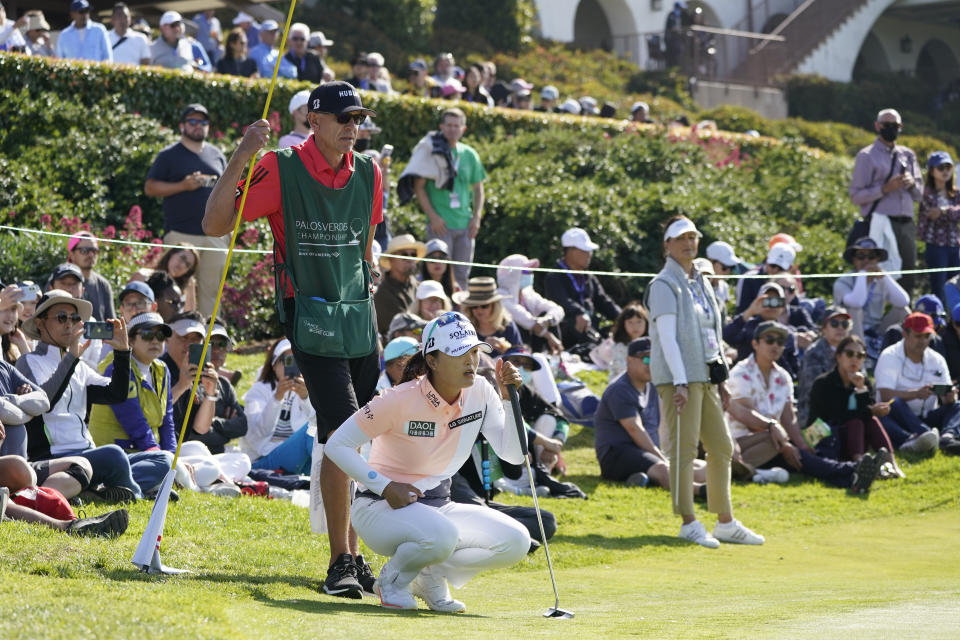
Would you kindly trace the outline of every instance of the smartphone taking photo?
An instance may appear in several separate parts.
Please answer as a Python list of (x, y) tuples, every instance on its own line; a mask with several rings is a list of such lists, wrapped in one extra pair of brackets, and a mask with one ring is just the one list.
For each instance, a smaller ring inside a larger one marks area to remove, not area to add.
[[(203, 343), (197, 343), (195, 344), (190, 344), (188, 348), (188, 363), (192, 365), (200, 365), (203, 348)], [(211, 351), (208, 347), (206, 357), (204, 360), (204, 364), (211, 362)]]
[(106, 322), (84, 322), (84, 338), (89, 340), (96, 339), (109, 341), (113, 339), (114, 335), (114, 328), (112, 323)]
[(295, 378), (301, 374), (293, 355), (286, 355), (284, 358), (284, 376), (289, 379)]

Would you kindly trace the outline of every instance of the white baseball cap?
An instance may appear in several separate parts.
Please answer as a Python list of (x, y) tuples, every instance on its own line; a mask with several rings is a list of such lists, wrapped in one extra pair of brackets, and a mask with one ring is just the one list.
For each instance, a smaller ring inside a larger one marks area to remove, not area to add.
[(557, 100), (559, 97), (559, 90), (554, 85), (548, 85), (543, 87), (540, 93), (542, 99), (549, 100)]
[(582, 110), (580, 103), (576, 100), (572, 98), (569, 98), (561, 105), (560, 110), (567, 113), (575, 115), (579, 115)]
[(243, 12), (239, 12), (232, 22), (235, 26), (246, 22), (253, 23), (254, 19), (247, 13)]
[(206, 330), (203, 324), (196, 320), (188, 318), (182, 318), (169, 325), (173, 332), (182, 337), (192, 333), (198, 333), (202, 336), (206, 336)]
[(724, 241), (715, 241), (708, 246), (706, 250), (706, 256), (711, 260), (719, 262), (727, 267), (734, 267), (743, 261), (736, 255), (732, 246)]
[(161, 15), (159, 23), (160, 26), (164, 26), (177, 23), (178, 22), (183, 22), (182, 16), (179, 12), (175, 11), (167, 11)]
[(592, 242), (588, 234), (584, 229), (575, 227), (564, 232), (561, 238), (561, 244), (563, 248), (571, 247), (579, 249), (583, 251), (592, 252), (600, 247), (596, 243)]
[(433, 297), (443, 298), (441, 299), (450, 300), (445, 292), (441, 283), (435, 280), (425, 280), (419, 284), (416, 290), (416, 296), (417, 300), (422, 300)]
[(649, 113), (650, 109), (647, 103), (642, 101), (637, 101), (632, 105), (631, 110), (631, 114), (642, 108)]
[(785, 243), (780, 243), (773, 246), (768, 253), (765, 263), (775, 265), (785, 270), (789, 269), (793, 264), (796, 257), (796, 253), (792, 247)]
[(475, 329), (468, 319), (462, 313), (450, 311), (441, 315), (427, 323), (422, 332), (423, 340), (422, 347), (424, 355), (434, 351), (439, 351), (449, 356), (455, 357), (462, 356), (477, 347), (489, 354), (492, 350), (489, 344), (480, 340)]
[(308, 104), (310, 94), (310, 90), (305, 89), (294, 94), (290, 100), (288, 109), (291, 114), (301, 107)]

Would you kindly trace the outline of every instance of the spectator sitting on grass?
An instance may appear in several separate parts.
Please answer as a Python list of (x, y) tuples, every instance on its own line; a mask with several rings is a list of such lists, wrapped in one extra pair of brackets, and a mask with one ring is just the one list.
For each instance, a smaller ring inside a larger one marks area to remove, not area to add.
[(282, 469), (287, 473), (308, 473), (311, 463), (314, 438), (316, 432), (315, 415), (303, 378), (292, 359), (292, 345), (285, 337), (272, 342), (257, 380), (243, 397), (248, 426), (247, 432), (241, 442), (242, 448), (253, 462), (253, 468), (273, 470)]
[[(565, 467), (560, 456), (569, 432), (569, 424), (564, 417), (560, 408), (544, 399), (536, 390), (533, 378), (535, 372), (540, 370), (543, 366), (530, 352), (521, 345), (512, 347), (503, 353), (503, 359), (515, 366), (524, 382), (518, 388), (519, 403), (523, 419), (538, 436), (533, 447), (533, 452), (539, 462), (550, 472), (556, 467), (561, 467), (561, 473), (565, 473)], [(555, 397), (559, 397), (558, 390)]]
[[(67, 293), (75, 298), (84, 299), (83, 275), (79, 267), (72, 263), (62, 263), (55, 268), (50, 278), (50, 290), (59, 290)], [(81, 358), (93, 368), (97, 367), (103, 347), (101, 339), (92, 339), (88, 348), (82, 352)]]
[(568, 349), (578, 345), (595, 346), (603, 338), (598, 331), (598, 322), (601, 316), (613, 321), (621, 312), (621, 308), (607, 294), (595, 275), (581, 273), (589, 268), (592, 254), (600, 246), (592, 242), (585, 229), (571, 228), (564, 232), (561, 238), (563, 257), (557, 261), (557, 267), (566, 271), (561, 273), (554, 272), (547, 274), (544, 284), (545, 296), (564, 308), (564, 318), (561, 324), (561, 333), (564, 346)]
[[(918, 298), (913, 308), (914, 312), (924, 313), (933, 319), (935, 332), (930, 339), (929, 347), (941, 354), (946, 355), (940, 333), (946, 324), (946, 314), (939, 298), (932, 294), (925, 294)], [(890, 325), (883, 335), (881, 349), (882, 350), (902, 340), (903, 334), (902, 323)]]
[(557, 103), (559, 96), (559, 90), (554, 85), (547, 85), (541, 89), (540, 96), (540, 102), (534, 109), (534, 111), (553, 113), (557, 111)]
[(155, 269), (140, 268), (131, 277), (131, 281), (143, 280), (148, 283), (153, 273), (162, 272), (169, 274), (179, 289), (179, 294), (183, 301), (182, 309), (177, 310), (190, 311), (197, 309), (197, 281), (196, 274), (200, 259), (199, 253), (193, 244), (184, 241), (180, 247), (174, 247), (167, 250), (158, 261)]
[[(214, 411), (208, 430), (204, 432), (199, 429), (196, 421), (191, 421), (190, 428), (186, 435), (186, 440), (198, 440), (204, 443), (212, 454), (223, 453), (227, 443), (234, 439), (244, 436), (247, 430), (247, 421), (244, 409), (239, 402), (233, 385), (228, 377), (218, 373), (215, 385), (210, 385), (210, 389), (214, 390)], [(208, 348), (213, 366), (218, 372), (224, 371), (226, 358), (233, 345), (233, 341), (228, 332), (225, 323), (218, 318), (214, 323)], [(205, 393), (210, 397), (205, 381)]]
[[(627, 365), (625, 373), (611, 383), (604, 391), (594, 419), (595, 449), (603, 478), (644, 488), (651, 481), (664, 488), (670, 488), (669, 461), (660, 448), (659, 430), (661, 417), (658, 395), (653, 384), (649, 365), (651, 346), (650, 338), (640, 338), (630, 342), (627, 352)], [(695, 465), (694, 495), (702, 496), (705, 492), (703, 467)]]
[(50, 405), (46, 392), (36, 386), (11, 364), (4, 360), (0, 360), (0, 423), (5, 431), (5, 435), (0, 446), (0, 456), (15, 455), (27, 458), (27, 433), (25, 425), (30, 419), (49, 411)]
[[(141, 486), (150, 489), (157, 488), (170, 470), (176, 448), (176, 441), (169, 371), (160, 357), (163, 353), (165, 342), (172, 332), (157, 313), (146, 312), (135, 315), (127, 325), (132, 355), (132, 364), (129, 368), (129, 385), (125, 401), (108, 406), (99, 404), (91, 410), (89, 425), (91, 437), (97, 445), (112, 444), (119, 446), (128, 454), (134, 480)], [(110, 354), (99, 366), (102, 376), (112, 376), (115, 354)]]
[(526, 270), (539, 267), (539, 259), (529, 259), (521, 254), (512, 254), (500, 261), (497, 273), (498, 293), (503, 296), (501, 303), (506, 311), (514, 320), (520, 330), (523, 343), (530, 344), (532, 352), (537, 353), (548, 350), (553, 353), (562, 352), (562, 344), (551, 328), (556, 331), (564, 317), (564, 309), (558, 304), (542, 296), (535, 290), (533, 273)]
[(391, 320), (385, 336), (388, 342), (399, 337), (411, 337), (419, 342), (422, 330), (426, 325), (426, 321), (415, 314), (408, 312), (396, 314)]
[[(840, 342), (836, 350), (836, 367), (816, 379), (810, 394), (810, 409), (808, 419), (812, 425), (819, 418), (831, 428), (831, 434), (816, 445), (816, 451), (820, 455), (834, 459), (859, 461), (871, 447), (878, 455), (882, 449), (892, 455), (893, 446), (884, 425), (895, 419), (887, 402), (876, 402), (872, 387), (862, 369), (866, 354), (864, 342), (859, 336), (852, 334)], [(904, 477), (892, 456), (889, 463), (890, 475)]]
[(122, 319), (112, 319), (113, 338), (107, 342), (114, 350), (114, 370), (111, 378), (105, 378), (80, 358), (87, 345), (81, 346), (83, 323), (90, 318), (91, 304), (55, 288), (42, 296), (37, 305), (36, 314), (23, 325), (24, 334), (39, 340), (36, 349), (20, 358), (17, 363), (17, 370), (47, 394), (51, 409), (30, 421), (27, 427), (29, 459), (36, 460), (75, 455), (82, 456), (90, 462), (93, 470), (91, 485), (96, 491), (102, 483), (108, 488), (100, 495), (117, 502), (143, 497), (143, 492), (132, 476), (129, 461), (122, 449), (115, 445), (95, 446), (85, 422), (89, 402), (93, 404), (110, 404), (122, 402), (127, 398), (130, 353), (125, 324)]
[(29, 343), (19, 327), (20, 320), (24, 305), (19, 301), (24, 295), (24, 291), (17, 285), (4, 286), (0, 282), (0, 337), (0, 347), (2, 347), (2, 360), (12, 365), (24, 353), (32, 351), (33, 347)]
[(888, 254), (887, 250), (879, 247), (872, 238), (864, 237), (855, 241), (844, 250), (843, 259), (853, 266), (854, 273), (837, 279), (832, 289), (835, 304), (844, 306), (852, 316), (854, 334), (873, 340), (867, 340), (868, 351), (874, 358), (879, 350), (870, 349), (871, 342), (880, 343), (879, 339), (889, 326), (903, 320), (907, 315), (911, 297), (891, 276), (880, 273), (879, 263), (887, 260)]
[(34, 509), (14, 503), (9, 497), (9, 490), (5, 487), (0, 487), (0, 521), (9, 519), (42, 524), (51, 528), (71, 535), (84, 536), (115, 537), (123, 534), (128, 526), (128, 514), (126, 509), (120, 509), (106, 513), (100, 516), (80, 518), (70, 520), (55, 518)]
[(832, 370), (836, 365), (836, 353), (837, 345), (850, 334), (852, 324), (849, 313), (842, 307), (830, 307), (825, 312), (822, 319), (820, 336), (806, 351), (801, 361), (796, 390), (798, 424), (808, 426), (810, 393), (816, 378)]
[(427, 321), (433, 320), (436, 316), (451, 310), (451, 301), (444, 291), (441, 283), (433, 280), (428, 280), (420, 283), (416, 290), (416, 302), (411, 310), (417, 315)]
[[(755, 268), (748, 271), (746, 275), (761, 276), (765, 275), (774, 277), (791, 272), (796, 256), (796, 251), (792, 246), (786, 243), (780, 243), (774, 245), (770, 248), (764, 263)], [(736, 313), (743, 313), (756, 299), (766, 279), (755, 277), (753, 278), (745, 278), (738, 280), (736, 295)]]
[(497, 292), (495, 279), (488, 277), (469, 278), (467, 291), (454, 294), (454, 302), (462, 308), (463, 313), (475, 328), (479, 339), (492, 347), (491, 357), (496, 357), (514, 346), (519, 346), (523, 344), (518, 328), (508, 313), (504, 310), (501, 300), (503, 296)]
[[(785, 295), (780, 285), (770, 282), (762, 285), (758, 295), (745, 311), (735, 316), (723, 330), (723, 340), (737, 351), (737, 361), (745, 360), (752, 352), (752, 343), (756, 329), (762, 322), (775, 321), (780, 317), (785, 307)], [(793, 330), (787, 326), (789, 333), (786, 339), (785, 347), (778, 362), (794, 379), (797, 375), (799, 370), (799, 357)]]
[(397, 256), (396, 258), (381, 257), (380, 265), (386, 272), (374, 296), (379, 333), (386, 333), (394, 316), (410, 309), (414, 302), (418, 283), (414, 275), (418, 259), (424, 257), (427, 247), (409, 234), (401, 234), (392, 238), (385, 253)]
[(866, 454), (856, 463), (842, 462), (820, 455), (805, 441), (794, 412), (792, 380), (785, 370), (777, 364), (789, 332), (787, 327), (775, 321), (765, 321), (756, 328), (752, 355), (732, 368), (727, 386), (730, 397), (727, 413), (732, 433), (740, 448), (743, 462), (756, 470), (756, 474), (769, 482), (787, 482), (789, 475), (783, 466), (840, 487), (849, 488), (853, 494), (865, 494), (879, 471), (880, 464), (888, 461), (886, 452), (875, 458)]
[(384, 367), (377, 385), (377, 390), (381, 391), (396, 386), (400, 382), (406, 363), (412, 355), (418, 351), (419, 341), (409, 337), (398, 337), (390, 341), (383, 350)]
[(142, 313), (157, 311), (157, 305), (154, 294), (152, 289), (143, 282), (136, 281), (132, 281), (127, 283), (120, 293), (119, 298), (121, 315), (128, 326), (133, 317)]
[[(890, 414), (897, 424), (883, 423), (891, 440), (900, 450), (924, 453), (936, 450), (939, 440), (938, 428), (950, 433), (956, 438), (960, 433), (960, 406), (957, 402), (957, 390), (950, 378), (948, 365), (943, 356), (929, 347), (930, 340), (935, 333), (933, 319), (926, 314), (913, 312), (903, 321), (903, 340), (885, 349), (878, 358), (875, 373), (877, 390), (881, 400), (890, 403)], [(944, 440), (943, 447), (952, 443)]]
[(627, 350), (631, 342), (646, 335), (648, 327), (648, 314), (639, 301), (634, 301), (625, 306), (615, 320), (609, 336), (591, 354), (591, 360), (599, 366), (605, 366), (608, 370), (608, 385), (620, 377), (627, 369)]

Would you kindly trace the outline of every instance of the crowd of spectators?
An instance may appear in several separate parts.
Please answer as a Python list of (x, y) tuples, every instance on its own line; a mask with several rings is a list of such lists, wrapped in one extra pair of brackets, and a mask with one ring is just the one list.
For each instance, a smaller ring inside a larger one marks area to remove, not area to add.
[[(720, 317), (717, 349), (730, 371), (724, 390), (724, 420), (733, 442), (734, 477), (757, 482), (786, 482), (791, 470), (864, 493), (875, 477), (902, 478), (898, 452), (960, 454), (960, 415), (955, 378), (960, 377), (960, 274), (933, 271), (926, 287), (910, 274), (886, 273), (915, 266), (917, 236), (926, 243), (925, 265), (960, 270), (960, 203), (951, 156), (942, 151), (928, 157), (924, 174), (915, 153), (895, 142), (902, 125), (898, 112), (886, 108), (876, 116), (877, 141), (857, 154), (849, 195), (865, 217), (842, 254), (851, 271), (835, 280), (831, 300), (806, 295), (797, 259), (805, 249), (784, 232), (771, 237), (761, 264), (746, 264), (734, 237), (714, 242), (692, 264), (698, 293), (718, 302)], [(235, 496), (235, 485), (219, 464), (233, 442), (247, 459), (241, 477), (256, 469), (299, 475), (310, 468), (316, 415), (286, 339), (272, 341), (255, 384), (240, 403), (224, 358), (233, 345), (227, 325), (218, 321), (211, 335), (211, 361), (201, 362), (196, 347), (203, 342), (224, 258), (228, 237), (208, 238), (200, 225), (206, 201), (227, 160), (207, 139), (212, 115), (202, 104), (190, 104), (181, 114), (179, 141), (160, 152), (145, 178), (144, 195), (163, 198), (165, 242), (176, 244), (154, 269), (136, 271), (115, 300), (109, 283), (95, 271), (99, 242), (89, 233), (70, 237), (64, 263), (53, 271), (42, 295), (33, 283), (12, 284), (0, 290), (0, 329), (8, 372), (4, 399), (20, 412), (0, 413), (6, 433), (2, 452), (30, 461), (38, 483), (62, 483), (64, 472), (89, 496), (121, 502), (150, 496), (170, 469), (176, 428), (194, 402), (186, 438), (193, 442), (195, 466), (177, 470), (184, 486)], [(562, 235), (560, 256), (505, 255), (495, 275), (470, 272), (476, 239), (483, 231), (485, 165), (476, 150), (461, 140), (468, 124), (465, 112), (451, 105), (414, 148), (395, 189), (400, 203), (415, 199), (423, 213), (427, 237), (391, 235), (385, 218), (374, 249), (379, 256), (374, 298), (383, 353), (380, 388), (396, 385), (427, 321), (448, 310), (462, 311), (497, 356), (511, 359), (522, 372), (535, 462), (547, 471), (562, 471), (568, 421), (595, 419), (597, 455), (604, 478), (640, 486), (670, 486), (670, 462), (660, 447), (666, 412), (651, 380), (650, 355), (657, 347), (650, 308), (640, 300), (617, 300), (589, 270), (597, 245), (586, 228), (570, 227)], [(335, 79), (324, 58), (331, 41), (302, 23), (292, 24), (284, 54), (277, 50), (279, 25), (240, 13), (225, 38), (212, 11), (195, 16), (196, 38), (185, 36), (185, 20), (173, 10), (163, 14), (155, 41), (137, 31), (125, 4), (114, 6), (111, 31), (91, 20), (88, 0), (71, 2), (72, 20), (52, 46), (43, 14), (28, 11), (11, 31), (3, 17), (3, 47), (39, 54), (245, 75), (268, 75), (280, 56), (280, 75), (320, 84)], [(557, 87), (544, 86), (534, 107), (533, 86), (520, 78), (498, 82), (494, 64), (480, 61), (464, 69), (446, 52), (430, 64), (418, 58), (406, 70), (410, 94), (515, 108), (587, 115), (613, 115), (589, 96), (562, 101)], [(350, 83), (359, 88), (392, 93), (391, 76), (380, 53), (362, 53), (352, 59)], [(609, 371), (609, 386), (588, 410), (582, 391), (565, 384), (569, 374), (583, 367)], [(308, 92), (300, 92), (288, 104), (296, 127), (280, 140), (279, 148), (310, 145)], [(379, 128), (368, 118), (357, 127), (358, 149), (375, 157), (384, 178), (384, 212), (389, 196), (389, 153), (368, 148)], [(91, 319), (109, 325), (108, 338), (83, 340), (83, 323)], [(704, 461), (693, 460), (693, 494), (708, 495)], [(650, 106), (638, 101), (630, 111), (633, 121), (650, 122)], [(531, 270), (552, 257), (554, 270), (538, 281)], [(198, 369), (202, 380), (195, 396), (188, 393)], [(734, 284), (718, 276), (747, 275)]]

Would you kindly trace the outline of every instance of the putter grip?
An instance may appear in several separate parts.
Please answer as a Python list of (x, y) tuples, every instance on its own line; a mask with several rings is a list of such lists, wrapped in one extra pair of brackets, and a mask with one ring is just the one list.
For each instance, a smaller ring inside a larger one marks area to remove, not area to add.
[(522, 452), (525, 457), (529, 454), (528, 443), (523, 420), (520, 411), (518, 391), (516, 385), (508, 385), (507, 387), (509, 392), (510, 400), (519, 440)]

